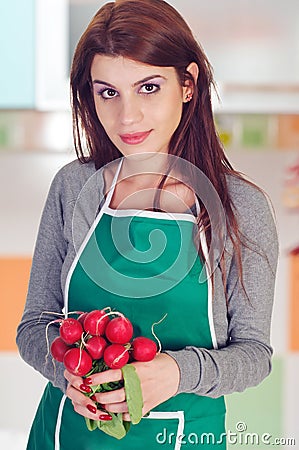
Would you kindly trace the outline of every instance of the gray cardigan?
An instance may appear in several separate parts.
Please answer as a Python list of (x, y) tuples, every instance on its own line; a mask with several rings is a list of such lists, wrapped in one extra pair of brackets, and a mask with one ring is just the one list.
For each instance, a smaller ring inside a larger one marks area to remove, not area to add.
[[(189, 346), (181, 350), (168, 352), (176, 361), (180, 370), (180, 383), (178, 393), (187, 392), (212, 397), (217, 397), (245, 389), (258, 384), (270, 373), (272, 350), (270, 343), (270, 330), (278, 252), (278, 245), (276, 229), (268, 202), (264, 194), (253, 186), (233, 176), (228, 176), (228, 184), (239, 222), (240, 229), (250, 243), (254, 243), (255, 250), (242, 246), (243, 278), (247, 298), (239, 282), (238, 271), (230, 239), (226, 241), (226, 256), (227, 296), (224, 291), (221, 269), (218, 265), (214, 274), (214, 295), (212, 305), (212, 314), (217, 343), (217, 348), (212, 349), (198, 348)], [(42, 216), (34, 253), (27, 299), (22, 319), (17, 331), (17, 343), (21, 357), (55, 385), (65, 392), (66, 381), (63, 375), (63, 363), (55, 363), (55, 369), (51, 357), (47, 356), (46, 327), (49, 321), (57, 319), (58, 316), (49, 312), (61, 313), (64, 307), (64, 289), (67, 275), (75, 255), (87, 232), (95, 218), (103, 192), (104, 183), (101, 169), (96, 172), (93, 162), (82, 164), (76, 160), (61, 168), (55, 177), (51, 185)], [(51, 324), (48, 328), (48, 339), (50, 343), (58, 334), (58, 326)], [(94, 183), (89, 187), (87, 181), (92, 177), (98, 189), (94, 189)], [(80, 193), (83, 186), (86, 188)]]

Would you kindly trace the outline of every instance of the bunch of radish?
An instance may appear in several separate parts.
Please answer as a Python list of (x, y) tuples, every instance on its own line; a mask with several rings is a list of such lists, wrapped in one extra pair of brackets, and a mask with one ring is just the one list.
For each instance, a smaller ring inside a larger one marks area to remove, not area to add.
[[(51, 354), (54, 359), (63, 363), (66, 369), (73, 374), (85, 378), (95, 373), (110, 369), (122, 369), (123, 380), (90, 387), (91, 392), (83, 394), (92, 397), (95, 393), (108, 391), (124, 387), (126, 394), (126, 399), (131, 422), (124, 422), (121, 413), (110, 413), (111, 421), (105, 423), (99, 420), (93, 420), (85, 417), (87, 428), (92, 431), (98, 428), (104, 432), (118, 439), (123, 438), (129, 430), (131, 424), (138, 424), (142, 417), (143, 400), (140, 382), (134, 366), (128, 363), (135, 361), (147, 362), (153, 360), (156, 354), (161, 351), (161, 344), (153, 330), (153, 326), (161, 322), (154, 323), (151, 330), (159, 345), (159, 350), (154, 340), (143, 336), (133, 337), (133, 326), (129, 319), (119, 312), (113, 311), (109, 308), (95, 310), (78, 314), (77, 319), (73, 318), (58, 319), (47, 324), (60, 323), (59, 336), (54, 339), (50, 347)], [(96, 408), (105, 411), (102, 405), (96, 402)]]
[(60, 322), (59, 336), (55, 338), (50, 347), (51, 353), (54, 359), (63, 363), (67, 370), (73, 374), (83, 377), (94, 373), (93, 368), (99, 360), (102, 360), (104, 369), (120, 369), (126, 364), (131, 361), (151, 361), (155, 356), (158, 350), (156, 344), (152, 339), (142, 336), (133, 338), (133, 326), (129, 319), (119, 312), (108, 312), (104, 309), (102, 310), (94, 310), (90, 312), (81, 313), (77, 319), (73, 318), (58, 319), (56, 322)]

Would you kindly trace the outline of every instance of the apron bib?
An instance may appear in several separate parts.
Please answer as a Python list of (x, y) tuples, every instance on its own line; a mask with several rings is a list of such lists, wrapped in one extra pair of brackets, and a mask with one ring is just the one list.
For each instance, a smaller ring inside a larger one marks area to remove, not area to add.
[[(134, 335), (141, 335), (153, 338), (151, 331), (152, 324), (158, 322), (166, 315), (163, 321), (155, 327), (155, 332), (162, 344), (162, 350), (179, 350), (191, 345), (206, 348), (217, 348), (212, 319), (212, 300), (210, 279), (202, 284), (198, 281), (200, 273), (205, 270), (193, 240), (197, 226), (195, 217), (190, 214), (169, 213), (133, 210), (114, 210), (109, 207), (120, 169), (120, 164), (105, 203), (85, 239), (70, 269), (66, 284), (65, 307), (66, 311), (101, 309), (108, 306), (125, 314), (134, 325)], [(30, 435), (27, 450), (52, 450), (139, 450), (145, 447), (150, 450), (165, 449), (169, 450), (192, 449), (197, 445), (204, 449), (210, 448), (225, 449), (225, 403), (223, 397), (215, 399), (194, 394), (180, 394), (154, 408), (138, 425), (132, 426), (125, 438), (118, 440), (107, 435), (100, 430), (88, 431), (83, 417), (74, 411), (71, 402), (59, 389), (48, 383), (36, 414)]]

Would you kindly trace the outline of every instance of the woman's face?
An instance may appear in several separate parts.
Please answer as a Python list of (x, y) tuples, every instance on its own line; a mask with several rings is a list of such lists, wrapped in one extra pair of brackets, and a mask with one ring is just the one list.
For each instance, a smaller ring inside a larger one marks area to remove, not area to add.
[(144, 64), (122, 57), (112, 57), (101, 55), (96, 55), (91, 65), (91, 76), (93, 87), (93, 93), (97, 115), (107, 134), (111, 140), (124, 156), (132, 155), (137, 153), (160, 152), (167, 153), (170, 140), (178, 126), (182, 115), (182, 108), (190, 88), (181, 86), (178, 80), (177, 73), (173, 67), (158, 67)]

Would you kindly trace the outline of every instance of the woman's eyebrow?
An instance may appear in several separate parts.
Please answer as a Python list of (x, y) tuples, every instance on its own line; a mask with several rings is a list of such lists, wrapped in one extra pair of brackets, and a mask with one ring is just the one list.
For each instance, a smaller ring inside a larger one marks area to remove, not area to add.
[(93, 86), (95, 84), (102, 84), (110, 87), (114, 89), (115, 89), (117, 88), (110, 83), (100, 80), (95, 79), (95, 80), (92, 81)]
[[(165, 80), (167, 79), (163, 76), (158, 74), (156, 75), (151, 75), (145, 78), (134, 83), (132, 86), (135, 87), (141, 84), (145, 83), (150, 80), (156, 78), (161, 78)], [(115, 86), (108, 82), (101, 80), (96, 79), (91, 82), (94, 84), (102, 84), (110, 87), (114, 89), (118, 89)]]
[(156, 78), (161, 78), (165, 80), (167, 79), (163, 76), (158, 74), (156, 75), (152, 75), (145, 78), (141, 80), (134, 83), (133, 86), (134, 87), (135, 87), (140, 84), (145, 83), (150, 80)]

